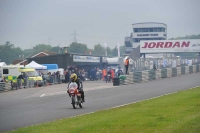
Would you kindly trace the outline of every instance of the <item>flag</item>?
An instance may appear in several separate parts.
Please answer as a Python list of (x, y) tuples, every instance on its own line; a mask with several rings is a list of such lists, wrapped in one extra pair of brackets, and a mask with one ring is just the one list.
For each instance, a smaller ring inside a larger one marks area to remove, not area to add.
[(120, 47), (118, 42), (118, 57), (120, 57)]

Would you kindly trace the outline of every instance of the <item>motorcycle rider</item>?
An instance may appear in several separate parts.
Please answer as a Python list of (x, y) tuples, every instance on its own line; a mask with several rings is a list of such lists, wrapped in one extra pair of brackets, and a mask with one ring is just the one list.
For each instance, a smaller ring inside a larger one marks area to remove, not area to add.
[[(83, 102), (85, 102), (84, 96), (83, 85), (81, 81), (81, 80), (78, 79), (76, 74), (75, 73), (71, 74), (70, 79), (69, 85), (71, 83), (71, 82), (75, 82), (78, 86), (78, 88), (76, 88), (80, 91), (78, 92), (81, 93), (81, 97)], [(68, 93), (70, 92), (68, 91), (67, 91)], [(68, 84), (68, 88), (69, 86)]]
[[(111, 69), (112, 68), (108, 67), (106, 78), (106, 83), (110, 81), (111, 79), (110, 80), (111, 76)], [(108, 77), (108, 75), (109, 75), (109, 76)]]

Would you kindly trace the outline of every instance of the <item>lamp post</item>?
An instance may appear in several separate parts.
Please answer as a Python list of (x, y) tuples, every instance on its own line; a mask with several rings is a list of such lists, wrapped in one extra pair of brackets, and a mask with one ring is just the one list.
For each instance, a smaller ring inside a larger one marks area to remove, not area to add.
[(22, 57), (23, 61), (23, 66), (24, 64), (24, 55), (22, 54), (23, 55), (19, 55), (19, 57)]

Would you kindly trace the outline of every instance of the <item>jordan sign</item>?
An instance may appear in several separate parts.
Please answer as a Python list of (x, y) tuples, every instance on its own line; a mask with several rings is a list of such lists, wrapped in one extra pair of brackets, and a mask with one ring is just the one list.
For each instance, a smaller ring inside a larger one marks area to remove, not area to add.
[(158, 53), (175, 52), (200, 52), (200, 39), (192, 39), (190, 40), (168, 40), (146, 41), (140, 41), (140, 53)]

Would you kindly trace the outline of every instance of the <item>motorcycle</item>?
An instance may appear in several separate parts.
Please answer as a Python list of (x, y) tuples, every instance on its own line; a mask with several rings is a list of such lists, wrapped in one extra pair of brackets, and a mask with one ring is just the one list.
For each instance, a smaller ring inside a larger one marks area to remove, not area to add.
[(106, 83), (111, 81), (111, 74), (107, 74), (107, 76)]
[(83, 102), (81, 96), (81, 95), (78, 90), (77, 87), (78, 89), (78, 85), (74, 82), (73, 82), (69, 84), (69, 90), (68, 88), (69, 94), (71, 97), (71, 102), (73, 103), (71, 103), (74, 109), (75, 109), (79, 106), (81, 108), (82, 108), (82, 104)]

